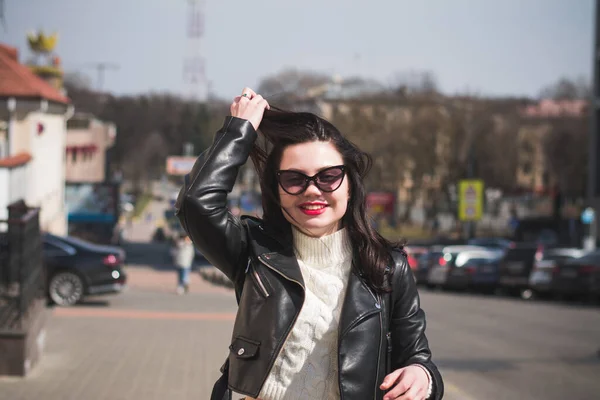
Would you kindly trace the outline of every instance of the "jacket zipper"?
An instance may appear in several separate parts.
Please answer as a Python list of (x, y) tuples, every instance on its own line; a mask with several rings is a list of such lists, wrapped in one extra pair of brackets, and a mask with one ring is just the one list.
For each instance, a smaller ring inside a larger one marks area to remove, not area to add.
[[(379, 386), (378, 382), (379, 378), (379, 367), (381, 355), (382, 338), (383, 326), (381, 310), (382, 305), (381, 300), (379, 294), (375, 294), (367, 287), (368, 291), (375, 300), (378, 307), (377, 311), (372, 311), (367, 313), (346, 328), (346, 330), (340, 334), (338, 341), (340, 342), (344, 335), (354, 327), (367, 318), (376, 313), (379, 313), (380, 330), (379, 341), (379, 347), (377, 362), (376, 366), (377, 370), (376, 377), (373, 399), (377, 399), (377, 390)], [(340, 393), (341, 398), (343, 399), (343, 392), (341, 386), (341, 382), (338, 382)], [(339, 355), (338, 358), (338, 375), (341, 370), (339, 363)], [(339, 351), (339, 342), (338, 344), (338, 353)]]
[[(377, 370), (376, 377), (373, 399), (377, 399), (377, 392), (379, 385), (379, 373), (381, 356), (382, 344), (382, 335), (383, 329), (382, 314), (380, 309), (369, 312), (364, 315), (353, 323), (341, 334), (340, 339), (341, 340), (345, 334), (349, 331), (354, 327), (366, 319), (374, 314), (379, 313), (380, 333), (379, 337), (378, 354), (376, 366)], [(340, 370), (339, 365), (338, 366), (338, 370)], [(342, 389), (340, 388), (340, 394)]]
[(290, 278), (283, 274), (274, 267), (269, 264), (260, 257), (258, 257), (258, 260), (264, 265), (273, 271), (280, 275), (287, 280), (295, 283), (299, 285), (304, 291), (305, 289), (304, 285), (300, 282), (296, 280)]
[(252, 265), (252, 273), (258, 285), (260, 290), (264, 296), (264, 297), (268, 298), (270, 295), (264, 284), (261, 279), (259, 273), (258, 275), (258, 271)]
[(391, 332), (387, 332), (386, 334), (387, 344), (387, 350), (386, 367), (386, 371), (390, 371), (391, 373), (391, 357), (392, 349), (391, 336)]
[[(379, 380), (380, 360), (382, 348), (382, 339), (383, 327), (382, 314), (380, 311), (379, 316), (380, 327), (379, 344), (379, 348), (377, 361), (376, 366), (377, 370), (376, 377), (374, 392), (374, 399), (377, 399), (377, 394), (379, 386)], [(377, 300), (381, 308), (381, 300), (379, 294), (377, 294)]]
[[(283, 347), (284, 343), (287, 341), (298, 318), (301, 311), (298, 311), (295, 316), (293, 320), (286, 333), (284, 341), (280, 343), (279, 347), (277, 351), (277, 356), (273, 358), (269, 366), (269, 372), (270, 372)], [(303, 289), (304, 293), (306, 290), (303, 284), (297, 280), (291, 279), (280, 272), (275, 268), (269, 264), (260, 257), (257, 259), (265, 266), (281, 276), (288, 281), (293, 282), (299, 285)], [(261, 384), (261, 388), (263, 384), (264, 386), (264, 381)], [(265, 377), (265, 381), (268, 376)]]

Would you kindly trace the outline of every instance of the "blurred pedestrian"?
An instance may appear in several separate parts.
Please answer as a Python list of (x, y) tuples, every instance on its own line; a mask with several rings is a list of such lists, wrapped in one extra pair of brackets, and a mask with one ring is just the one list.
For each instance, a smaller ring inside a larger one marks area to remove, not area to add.
[[(239, 305), (228, 359), (221, 369), (223, 374), (214, 387), (211, 399), (231, 398), (232, 391), (263, 400), (301, 399), (305, 400), (366, 399), (441, 399), (443, 395), (442, 377), (432, 359), (425, 332), (425, 316), (420, 304), (417, 289), (402, 246), (388, 241), (372, 228), (366, 210), (366, 191), (363, 180), (371, 164), (371, 157), (349, 141), (330, 123), (313, 114), (272, 110), (264, 98), (247, 87), (231, 104), (231, 113), (209, 149), (199, 158), (185, 182), (176, 205), (178, 218), (204, 256), (233, 282)], [(250, 156), (257, 170), (262, 190), (263, 219), (246, 216), (238, 217), (228, 210), (228, 196), (237, 180), (238, 172)], [(265, 141), (256, 141), (259, 132)]]
[(189, 290), (189, 284), (190, 274), (195, 254), (195, 250), (194, 245), (190, 238), (185, 233), (181, 233), (178, 237), (175, 238), (171, 251), (172, 252), (173, 262), (178, 270), (178, 279), (176, 292), (179, 294), (187, 293)]

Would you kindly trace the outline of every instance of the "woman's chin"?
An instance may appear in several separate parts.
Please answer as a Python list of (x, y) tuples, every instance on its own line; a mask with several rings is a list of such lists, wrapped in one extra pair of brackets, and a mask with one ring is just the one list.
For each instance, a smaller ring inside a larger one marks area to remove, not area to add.
[(334, 223), (326, 221), (321, 221), (314, 219), (306, 220), (299, 226), (297, 226), (300, 230), (309, 235), (317, 237), (324, 236), (336, 232), (339, 228), (339, 224)]

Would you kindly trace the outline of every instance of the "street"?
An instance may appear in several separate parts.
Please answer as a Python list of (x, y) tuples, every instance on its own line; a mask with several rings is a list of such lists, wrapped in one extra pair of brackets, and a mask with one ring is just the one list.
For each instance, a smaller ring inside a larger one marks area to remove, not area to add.
[[(233, 291), (203, 281), (197, 272), (192, 273), (191, 292), (180, 297), (175, 294), (176, 274), (170, 266), (167, 244), (148, 242), (153, 232), (153, 222), (142, 218), (134, 226), (127, 239), (129, 287), (124, 293), (90, 299), (73, 308), (54, 308), (45, 334), (45, 350), (41, 361), (26, 378), (0, 377), (0, 400), (134, 399), (207, 399), (227, 353), (236, 307)], [(422, 289), (422, 305), (428, 316), (427, 331), (433, 353), (446, 383), (446, 399), (468, 400), (539, 399), (596, 399), (600, 390), (600, 358), (595, 354), (600, 348), (600, 308), (548, 302), (524, 302), (517, 299), (435, 292)], [(148, 210), (158, 214), (164, 207), (163, 203), (153, 202)]]

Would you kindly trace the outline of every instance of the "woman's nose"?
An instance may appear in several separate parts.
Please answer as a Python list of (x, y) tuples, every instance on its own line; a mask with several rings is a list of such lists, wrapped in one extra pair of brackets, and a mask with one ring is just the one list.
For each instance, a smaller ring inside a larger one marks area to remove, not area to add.
[(305, 195), (320, 195), (322, 194), (321, 190), (317, 187), (314, 181), (309, 181), (308, 186), (305, 191), (304, 194)]

